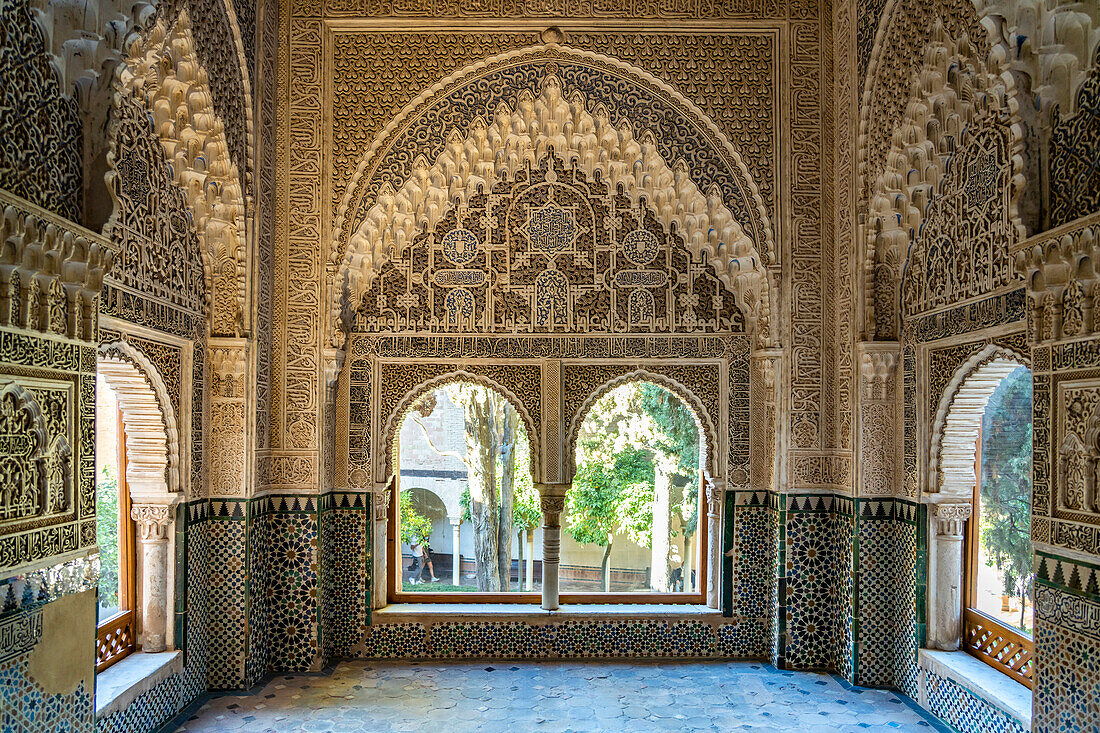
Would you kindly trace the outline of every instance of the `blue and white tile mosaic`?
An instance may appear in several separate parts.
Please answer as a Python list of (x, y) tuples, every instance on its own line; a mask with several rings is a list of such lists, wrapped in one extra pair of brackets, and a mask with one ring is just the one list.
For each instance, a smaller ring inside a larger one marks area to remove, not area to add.
[(1017, 720), (977, 696), (962, 686), (927, 669), (920, 669), (920, 675), (924, 677), (929, 709), (932, 713), (949, 723), (961, 733), (1027, 733)]

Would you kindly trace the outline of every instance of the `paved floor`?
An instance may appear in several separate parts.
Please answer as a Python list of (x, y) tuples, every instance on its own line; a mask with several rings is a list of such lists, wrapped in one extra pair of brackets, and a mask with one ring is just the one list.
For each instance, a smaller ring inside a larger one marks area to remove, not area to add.
[(329, 676), (291, 675), (275, 677), (258, 694), (212, 698), (184, 722), (179, 731), (205, 731), (381, 733), (391, 731), (437, 733), (555, 731), (625, 731), (631, 733), (686, 731), (929, 731), (939, 728), (895, 695), (886, 691), (851, 689), (826, 674), (780, 672), (760, 664), (707, 662), (650, 664), (552, 662), (534, 663), (442, 663), (428, 664), (343, 662)]

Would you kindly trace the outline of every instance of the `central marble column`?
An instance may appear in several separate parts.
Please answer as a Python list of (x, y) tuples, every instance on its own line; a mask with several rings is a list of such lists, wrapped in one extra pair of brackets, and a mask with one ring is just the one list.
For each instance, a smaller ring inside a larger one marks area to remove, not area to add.
[(540, 495), (540, 501), (543, 518), (543, 567), (542, 608), (546, 610), (556, 610), (559, 606), (559, 589), (558, 576), (560, 557), (561, 527), (561, 515), (564, 509), (567, 492), (572, 484), (550, 483), (540, 483), (535, 485)]

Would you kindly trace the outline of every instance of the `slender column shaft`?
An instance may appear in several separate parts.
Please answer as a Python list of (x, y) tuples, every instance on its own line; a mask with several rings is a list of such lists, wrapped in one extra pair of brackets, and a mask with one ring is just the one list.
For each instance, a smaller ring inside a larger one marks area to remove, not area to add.
[[(388, 514), (392, 487), (391, 483), (377, 485), (373, 494), (373, 511), (374, 529), (373, 536), (374, 578), (372, 598), (372, 608), (376, 609), (385, 607), (388, 602), (386, 562), (388, 562), (387, 545), (388, 523)], [(399, 586), (401, 577), (400, 553), (396, 559), (398, 566), (394, 570)]]
[(538, 484), (543, 520), (543, 571), (542, 608), (546, 610), (556, 610), (559, 606), (559, 590), (558, 575), (560, 556), (560, 540), (561, 534), (560, 517), (565, 505), (565, 495), (571, 484)]
[(721, 527), (722, 507), (725, 495), (725, 481), (718, 479), (709, 479), (706, 492), (708, 515), (708, 534), (707, 599), (707, 605), (711, 608), (719, 609), (720, 601), (721, 566), (723, 559), (721, 548)]
[(142, 625), (141, 646), (144, 652), (161, 652), (166, 650), (167, 620), (167, 553), (168, 541), (167, 530), (171, 520), (169, 507), (162, 505), (134, 505), (131, 510), (131, 516), (139, 528), (142, 553), (141, 608), (141, 621)]
[(934, 648), (947, 651), (958, 650), (962, 634), (961, 610), (962, 606), (963, 546), (965, 521), (971, 516), (972, 507), (968, 504), (937, 504), (933, 510), (934, 525), (936, 529), (935, 542), (936, 563), (935, 578), (935, 598), (932, 622), (930, 626), (930, 643)]
[(461, 522), (461, 518), (450, 518), (450, 522), (452, 526), (452, 582), (455, 587), (460, 585), (461, 576), (460, 572), (461, 566), (460, 543), (461, 535), (460, 530)]
[(534, 571), (534, 530), (529, 528), (526, 532), (527, 542), (527, 556), (526, 577), (524, 591), (530, 591), (533, 589)]

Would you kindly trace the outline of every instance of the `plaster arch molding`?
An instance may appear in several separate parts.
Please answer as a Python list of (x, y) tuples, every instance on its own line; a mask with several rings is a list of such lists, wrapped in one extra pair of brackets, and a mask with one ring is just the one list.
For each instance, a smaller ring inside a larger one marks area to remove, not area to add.
[[(707, 258), (763, 342), (771, 340), (768, 325), (771, 292), (766, 265), (755, 243), (725, 203), (716, 185), (704, 191), (693, 180), (686, 161), (665, 161), (652, 131), (637, 132), (625, 118), (615, 121), (603, 103), (592, 104), (581, 92), (566, 93), (561, 77), (551, 71), (544, 74), (537, 94), (524, 89), (514, 101), (503, 101), (475, 117), (464, 132), (454, 128), (434, 162), (420, 155), (413, 162), (411, 175), (396, 188), (385, 181), (378, 189), (376, 199), (356, 226), (352, 219), (353, 196), (368, 167), (367, 163), (378, 154), (378, 142), (358, 168), (340, 206), (334, 235), (336, 270), (329, 301), (331, 342), (339, 344), (348, 325), (347, 312), (357, 307), (381, 265), (407, 248), (419, 234), (432, 229), (455, 205), (461, 205), (502, 178), (544, 161), (551, 151), (571, 166), (622, 190), (635, 201), (645, 198), (666, 230), (675, 229), (692, 253)], [(753, 185), (752, 197), (765, 225), (766, 246), (772, 239), (762, 200)], [(742, 179), (752, 181), (739, 157), (726, 142), (729, 155), (740, 163)], [(410, 109), (444, 86), (445, 82), (419, 96)], [(396, 123), (392, 122), (378, 138), (383, 140)], [(712, 136), (724, 140), (710, 122)], [(601, 56), (603, 62), (621, 64)]]
[(180, 491), (180, 466), (179, 431), (166, 386), (155, 367), (143, 354), (123, 340), (100, 345), (97, 369), (115, 393), (125, 426), (127, 467), (126, 477), (134, 503), (165, 504), (172, 502), (172, 495)]
[(909, 96), (901, 124), (893, 132), (884, 168), (870, 183), (869, 217), (864, 232), (864, 320), (867, 333), (896, 338), (899, 325), (896, 301), (901, 274), (911, 243), (920, 235), (931, 206), (940, 194), (948, 167), (956, 153), (974, 133), (990, 125), (1005, 125), (1008, 129), (1008, 151), (1011, 168), (1007, 214), (1018, 241), (1027, 236), (1017, 210), (1017, 202), (1024, 187), (1023, 137), (1013, 77), (1003, 66), (985, 56), (966, 34), (956, 40), (950, 37), (941, 22), (937, 23), (929, 42), (924, 48), (922, 65), (909, 81)]
[(197, 57), (188, 14), (185, 9), (170, 28), (161, 19), (149, 32), (143, 41), (133, 42), (129, 60), (120, 76), (121, 83), (142, 93), (150, 111), (153, 127), (163, 146), (177, 183), (184, 192), (204, 257), (207, 293), (211, 301), (212, 330), (217, 334), (234, 334), (240, 331), (246, 292), (246, 203), (238, 167), (231, 159), (224, 123), (214, 110), (207, 73)]
[(1000, 382), (1019, 367), (1029, 365), (1029, 361), (1019, 354), (999, 346), (988, 345), (960, 366), (941, 397), (932, 427), (929, 477), (932, 483), (928, 491), (947, 500), (971, 501), (975, 483), (975, 442), (979, 433), (987, 403)]
[(567, 465), (569, 481), (574, 476), (576, 469), (576, 451), (581, 425), (595, 404), (611, 391), (623, 385), (641, 382), (651, 383), (667, 390), (677, 397), (689, 408), (699, 430), (700, 444), (700, 466), (708, 481), (718, 477), (718, 457), (721, 453), (718, 442), (718, 435), (713, 418), (691, 390), (678, 382), (665, 376), (641, 368), (610, 380), (589, 394), (576, 413), (570, 417), (567, 447), (568, 451)]
[(384, 466), (383, 477), (387, 481), (397, 473), (394, 459), (397, 451), (401, 427), (408, 413), (421, 397), (440, 388), (459, 383), (470, 383), (489, 389), (504, 397), (517, 412), (527, 433), (530, 455), (530, 468), (533, 480), (541, 480), (541, 458), (539, 430), (524, 402), (512, 391), (493, 379), (461, 369), (431, 379), (410, 390), (387, 417), (382, 432), (379, 452)]

